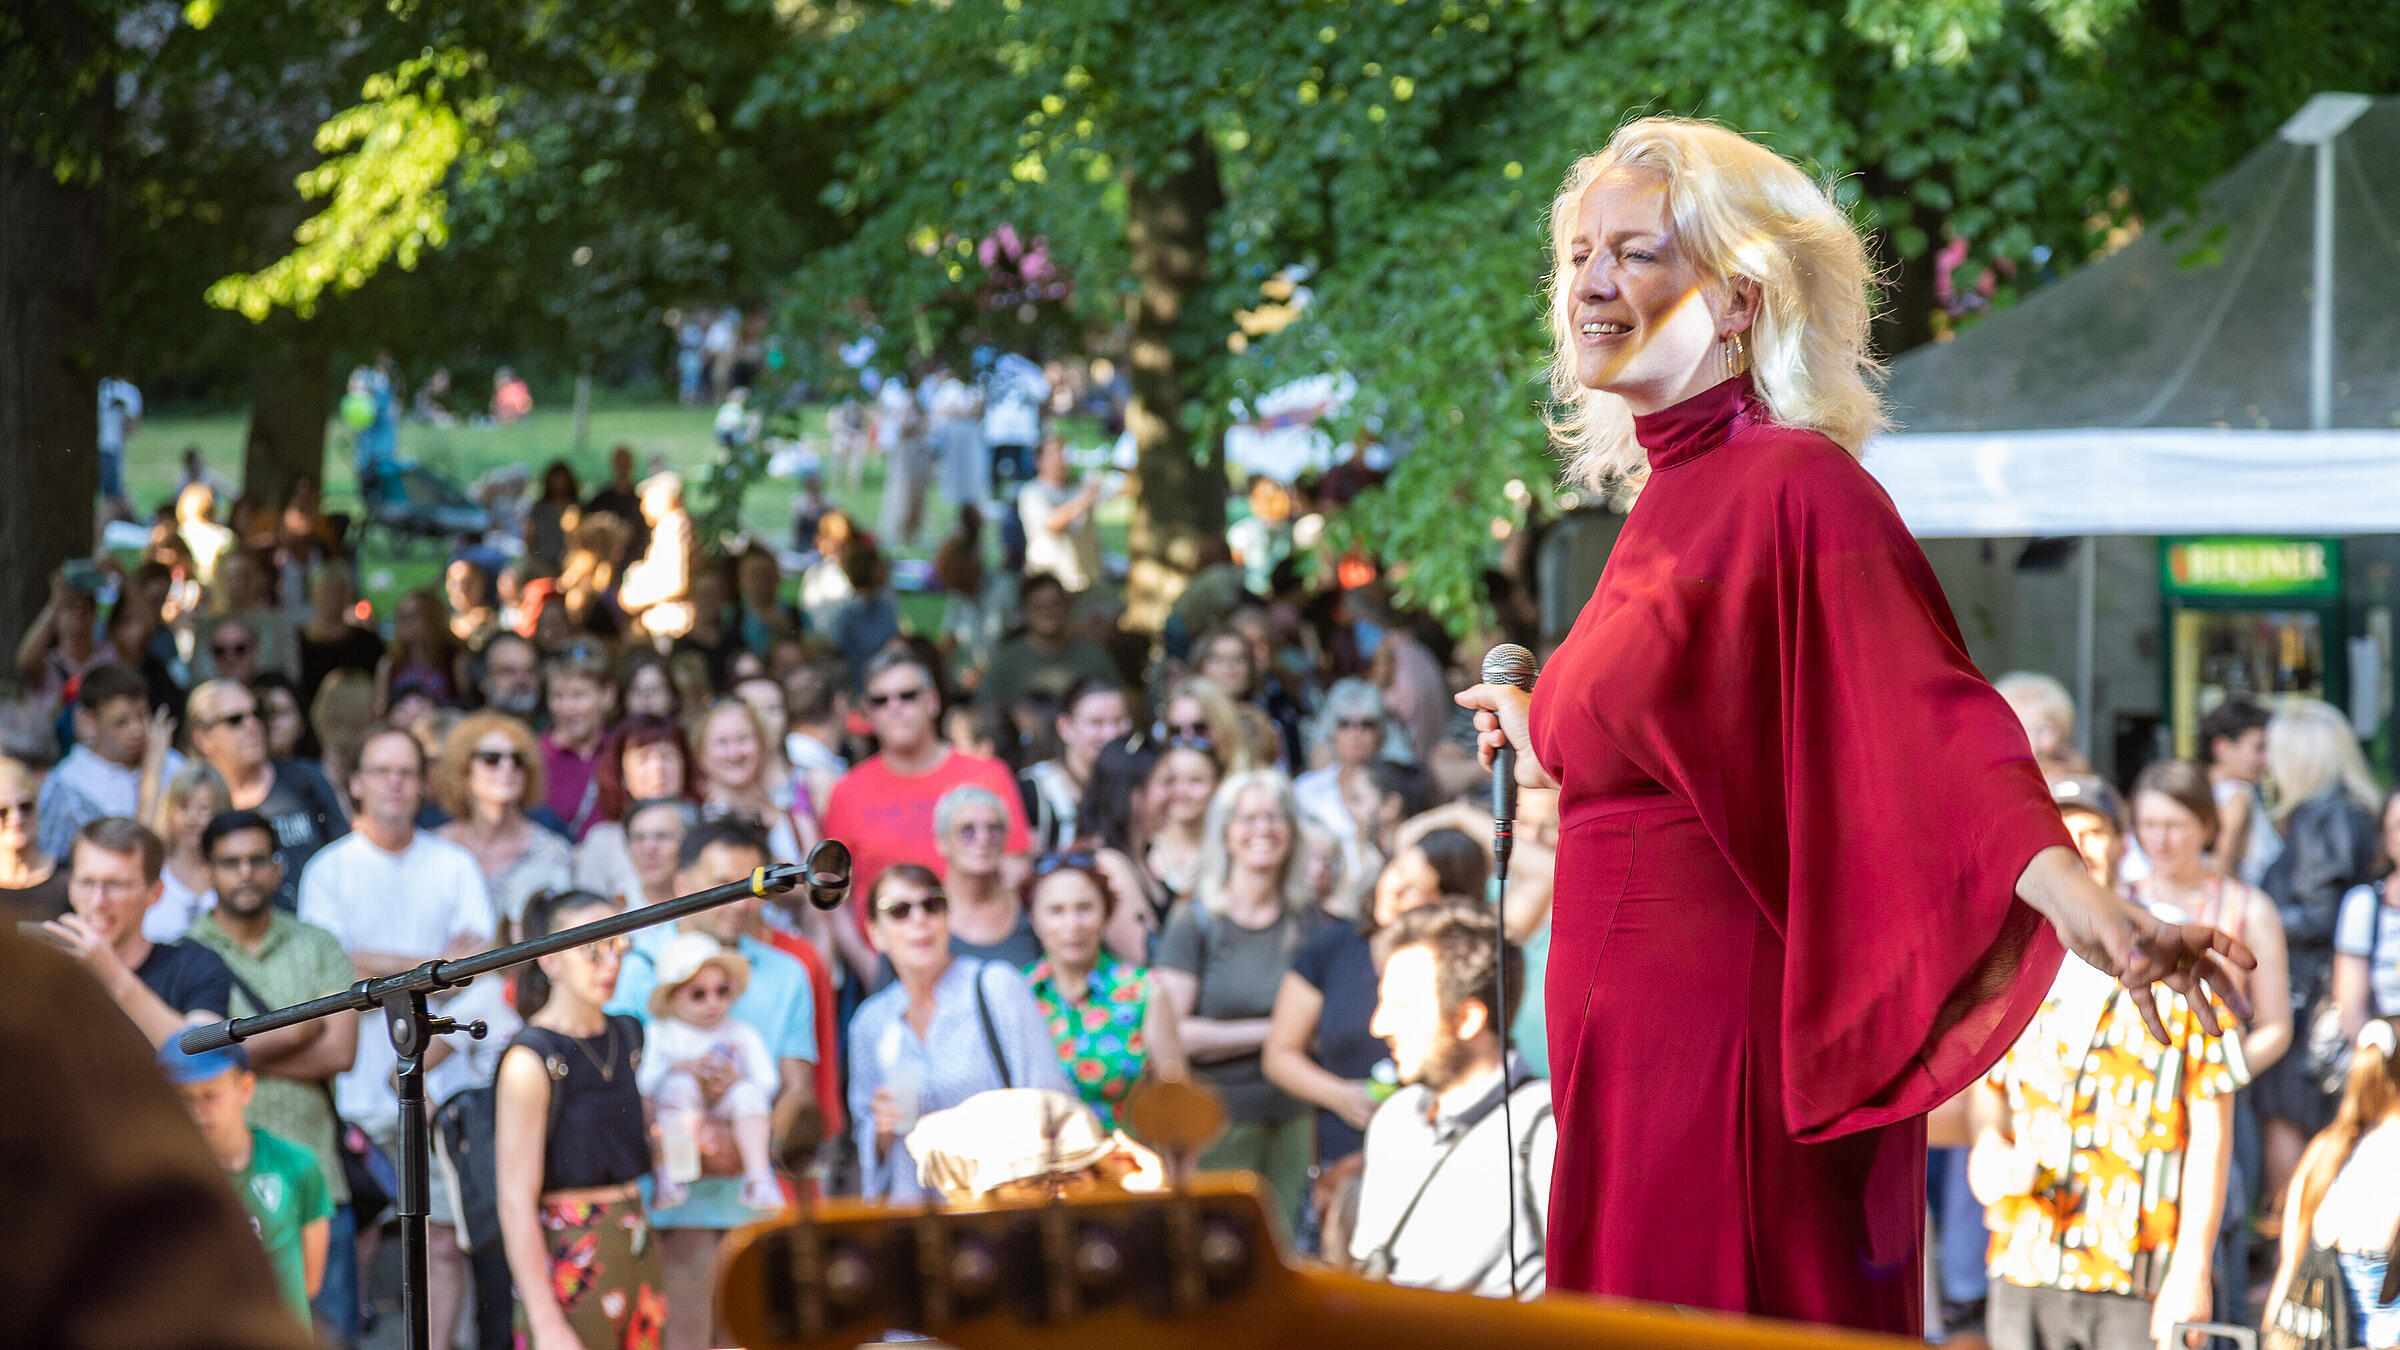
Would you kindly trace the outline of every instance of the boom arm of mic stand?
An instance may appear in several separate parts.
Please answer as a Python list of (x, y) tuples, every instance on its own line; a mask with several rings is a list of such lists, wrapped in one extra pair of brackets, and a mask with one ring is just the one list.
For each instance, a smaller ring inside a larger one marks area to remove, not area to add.
[(794, 863), (756, 868), (751, 877), (645, 907), (628, 910), (586, 924), (455, 960), (430, 960), (413, 969), (385, 977), (361, 980), (343, 991), (261, 1014), (199, 1026), (182, 1032), (178, 1043), (187, 1054), (198, 1054), (254, 1036), (343, 1011), (377, 1011), (396, 995), (433, 993), (461, 985), (478, 976), (743, 899), (781, 893), (801, 883), (807, 869)]

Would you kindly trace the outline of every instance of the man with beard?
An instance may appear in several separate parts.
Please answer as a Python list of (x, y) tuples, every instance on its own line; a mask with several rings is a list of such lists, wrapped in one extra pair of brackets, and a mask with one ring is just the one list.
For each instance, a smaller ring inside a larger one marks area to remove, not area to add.
[[(1522, 990), (1522, 955), (1513, 943), (1500, 951), (1496, 916), (1487, 906), (1463, 900), (1443, 900), (1404, 913), (1392, 928), (1371, 1029), (1389, 1044), (1403, 1087), (1375, 1112), (1366, 1131), (1358, 1213), (1349, 1244), (1350, 1257), (1369, 1275), (1403, 1284), (1496, 1296), (1537, 1297), (1545, 1287), (1544, 1237), (1555, 1134), (1548, 1081), (1529, 1078), (1513, 1055), (1504, 1060), (1498, 1028), (1507, 1024)], [(1514, 1284), (1509, 1236), (1514, 1223)]]
[(504, 630), (491, 638), (482, 654), (482, 678), (479, 686), (484, 709), (505, 713), (536, 727), (542, 708), (542, 685), (539, 670), (539, 651), (531, 641), (515, 633)]
[[(236, 980), (233, 1016), (247, 1016), (342, 990), (356, 978), (353, 964), (332, 932), (293, 917), (273, 904), (283, 882), (272, 825), (254, 811), (218, 813), (204, 829), (200, 843), (218, 902), (193, 925), (188, 939), (220, 955)], [(323, 1171), (333, 1210), (328, 1258), (316, 1306), (352, 1342), (358, 1337), (359, 1306), (354, 1214), (336, 1141), (337, 1124), (329, 1091), (330, 1081), (353, 1066), (358, 1046), (359, 1019), (336, 1015), (248, 1038), (244, 1043), (258, 1083), (246, 1114), (250, 1124), (307, 1149)]]

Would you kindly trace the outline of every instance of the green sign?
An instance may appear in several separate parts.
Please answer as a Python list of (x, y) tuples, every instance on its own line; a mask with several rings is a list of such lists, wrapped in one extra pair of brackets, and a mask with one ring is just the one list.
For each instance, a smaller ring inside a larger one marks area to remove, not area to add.
[(2340, 593), (2340, 541), (2249, 536), (2162, 539), (2162, 585), (2169, 594), (2233, 596), (2331, 596)]

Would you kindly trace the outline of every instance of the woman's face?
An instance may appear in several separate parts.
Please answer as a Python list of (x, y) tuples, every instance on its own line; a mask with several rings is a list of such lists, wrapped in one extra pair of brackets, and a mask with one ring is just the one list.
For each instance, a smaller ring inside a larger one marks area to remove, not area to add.
[(1377, 878), (1373, 903), (1373, 919), (1378, 928), (1388, 927), (1403, 913), (1439, 898), (1441, 894), (1438, 875), (1419, 847), (1411, 846), (1392, 859)]
[(1340, 843), (1329, 834), (1319, 831), (1310, 831), (1304, 838), (1303, 864), (1310, 893), (1321, 903), (1331, 897), (1340, 881), (1343, 857)]
[(1237, 699), (1247, 699), (1251, 693), (1251, 664), (1247, 641), (1237, 633), (1224, 633), (1211, 641), (1199, 664), (1199, 673), (1226, 690), (1229, 695)]
[(704, 780), (713, 790), (746, 792), (756, 785), (762, 767), (761, 752), (758, 737), (750, 719), (738, 709), (726, 708), (711, 714), (706, 721), (699, 750), (704, 770)]
[[(949, 944), (950, 929), (945, 901), (936, 890), (904, 878), (890, 878), (876, 889), (871, 935), (877, 948), (891, 959), (895, 972), (905, 978), (937, 979), (951, 959)], [(905, 916), (896, 916), (894, 910), (906, 909)]]
[(1235, 865), (1261, 871), (1276, 871), (1283, 865), (1292, 844), (1292, 824), (1275, 794), (1264, 789), (1254, 789), (1241, 794), (1226, 825), (1226, 849)]
[(2196, 862), (2205, 846), (2205, 826), (2190, 809), (2166, 794), (2155, 791), (2141, 791), (2134, 796), (2133, 809), (2136, 839), (2159, 872), (2172, 872)]
[(628, 749), (622, 754), (621, 767), (628, 794), (632, 799), (667, 798), (682, 796), (686, 785), (686, 767), (681, 753), (672, 741), (660, 740)]
[(768, 678), (745, 679), (735, 689), (736, 695), (751, 708), (765, 727), (771, 743), (780, 743), (788, 729), (788, 720), (784, 695), (780, 685)]
[(467, 768), (468, 796), (477, 803), (513, 809), (519, 804), (525, 791), (527, 771), (522, 750), (506, 732), (496, 729), (483, 734), (475, 744)]
[(451, 562), (445, 574), (445, 590), (449, 605), (454, 612), (463, 613), (482, 606), (486, 601), (485, 588), (480, 572), (471, 564), (463, 560)]
[(1569, 280), (1567, 302), (1579, 384), (1624, 397), (1637, 414), (1667, 407), (1715, 382), (1716, 366), (1709, 360), (1719, 335), (1735, 318), (1719, 315), (1731, 296), (1702, 275), (1688, 257), (1671, 218), (1665, 181), (1654, 173), (1616, 167), (1596, 178), (1583, 194), (1568, 245)]
[(1375, 757), (1383, 741), (1383, 723), (1380, 717), (1369, 714), (1351, 713), (1337, 719), (1333, 733), (1333, 744), (1337, 760), (1344, 768), (1354, 768), (1365, 764)]
[(291, 758), (305, 729), (305, 723), (294, 692), (278, 687), (270, 687), (260, 698), (260, 709), (264, 717), (270, 753), (277, 758)]
[[(541, 959), (541, 964), (556, 991), (564, 991), (594, 1007), (604, 1006), (614, 994), (620, 974), (623, 955), (630, 945), (628, 939), (620, 935)], [(616, 906), (590, 903), (556, 914), (553, 932), (579, 926), (616, 913)]]
[(656, 665), (645, 665), (635, 671), (627, 684), (624, 699), (626, 715), (673, 718), (676, 708), (675, 691), (663, 668)]
[(215, 791), (205, 786), (192, 792), (175, 812), (173, 822), (176, 837), (173, 841), (177, 848), (185, 850), (197, 850), (201, 836), (209, 822), (224, 807)]
[(1074, 970), (1088, 970), (1097, 959), (1107, 916), (1103, 895), (1089, 874), (1069, 868), (1056, 871), (1038, 881), (1031, 896), (1030, 917), (1034, 931), (1052, 965)]
[(1166, 733), (1170, 737), (1214, 739), (1215, 730), (1208, 720), (1203, 706), (1197, 698), (1186, 695), (1173, 698), (1168, 703), (1162, 715)]
[(1158, 798), (1157, 818), (1177, 826), (1193, 826), (1203, 819), (1220, 777), (1215, 764), (1206, 754), (1192, 748), (1174, 748), (1163, 758), (1153, 781)]
[(654, 806), (637, 813), (626, 823), (627, 847), (633, 863), (647, 890), (664, 891), (671, 888), (686, 831), (681, 813), (670, 806)]
[(1005, 853), (1007, 822), (1002, 810), (988, 804), (975, 804), (957, 810), (948, 830), (938, 844), (950, 875), (986, 878), (998, 875)]

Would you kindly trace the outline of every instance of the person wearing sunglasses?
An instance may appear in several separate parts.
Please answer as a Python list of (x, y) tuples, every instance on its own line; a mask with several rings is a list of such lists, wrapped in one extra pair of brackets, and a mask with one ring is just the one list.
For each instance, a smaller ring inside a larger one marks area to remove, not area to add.
[(952, 788), (936, 805), (935, 824), (949, 903), (948, 917), (954, 950), (963, 955), (1000, 961), (1020, 969), (1039, 959), (1042, 950), (1014, 886), (1004, 872), (1008, 818), (1006, 801), (979, 784)]
[(1352, 677), (1337, 681), (1329, 690), (1317, 729), (1318, 754), (1329, 754), (1331, 761), (1296, 778), (1293, 793), (1303, 812), (1329, 830), (1343, 843), (1346, 874), (1358, 878), (1373, 876), (1383, 863), (1372, 837), (1348, 804), (1352, 797), (1380, 801), (1382, 794), (1371, 781), (1371, 766), (1384, 750), (1389, 716), (1380, 688), (1366, 679)]
[(903, 862), (880, 872), (865, 898), (872, 916), (869, 937), (891, 964), (895, 979), (860, 1005), (849, 1030), (850, 1106), (865, 1198), (912, 1204), (928, 1197), (906, 1139), (920, 1117), (993, 1089), (1027, 1086), (1074, 1093), (1040, 1009), (1018, 971), (1005, 963), (958, 955), (952, 949), (947, 897), (931, 869)]
[[(637, 1075), (644, 1097), (655, 1106), (661, 1149), (651, 1198), (662, 1207), (679, 1206), (688, 1196), (688, 1185), (702, 1175), (698, 1131), (703, 1115), (730, 1127), (744, 1170), (740, 1203), (758, 1211), (781, 1209), (784, 1194), (773, 1172), (770, 1150), (770, 1105), (779, 1086), (777, 1065), (757, 1028), (731, 1016), (731, 1007), (749, 985), (750, 963), (704, 932), (679, 933), (658, 958), (658, 983), (649, 996), (648, 1050)], [(703, 1088), (700, 1077), (709, 1059), (732, 1067), (732, 1077), (712, 1095)]]
[(297, 628), (290, 616), (276, 605), (273, 591), (274, 575), (269, 564), (257, 555), (238, 549), (226, 554), (219, 567), (222, 604), (218, 617), (202, 633), (201, 675), (247, 680), (270, 670), (295, 678), (300, 674)]
[[(952, 789), (969, 784), (984, 787), (1002, 800), (1008, 827), (1003, 852), (1020, 856), (1031, 848), (1013, 773), (999, 760), (952, 750), (936, 734), (940, 699), (935, 678), (919, 658), (902, 649), (886, 649), (865, 666), (862, 703), (880, 750), (852, 769), (833, 787), (822, 820), (824, 835), (844, 841), (853, 851), (856, 877), (871, 878), (901, 861), (933, 869), (943, 865), (934, 813), (938, 803)], [(862, 981), (873, 980), (877, 955), (866, 940), (869, 918), (854, 891), (853, 906), (860, 906), (855, 923), (833, 925), (844, 960)]]
[(69, 913), (68, 868), (63, 861), (42, 849), (37, 840), (37, 778), (27, 766), (12, 757), (0, 757), (0, 909), (20, 922), (42, 922)]
[(531, 730), (513, 716), (487, 711), (465, 717), (446, 736), (434, 769), (432, 787), (437, 804), (452, 818), (436, 832), (474, 855), (505, 930), (513, 930), (532, 895), (573, 885), (574, 855), (564, 836), (535, 822), (527, 815), (545, 802), (544, 760)]
[(276, 760), (271, 757), (259, 701), (245, 686), (233, 680), (211, 680), (192, 691), (186, 710), (192, 746), (225, 784), (231, 809), (257, 811), (274, 825), (286, 882), (277, 903), (288, 910), (296, 907), (298, 879), (320, 848), (350, 831), (349, 815), (330, 783), (316, 767), (300, 760)]

